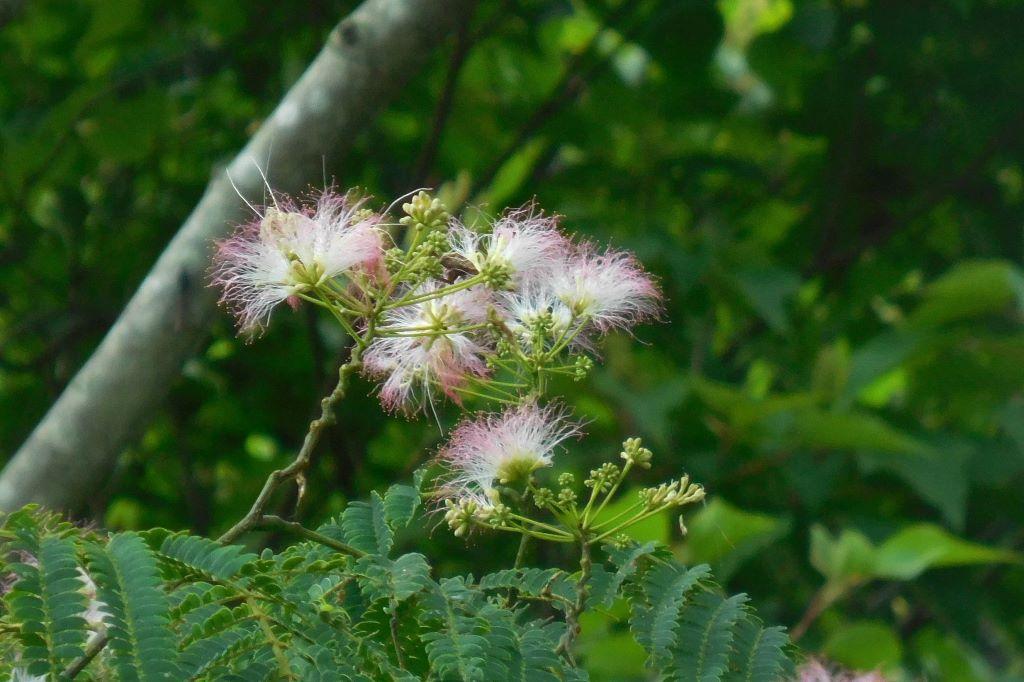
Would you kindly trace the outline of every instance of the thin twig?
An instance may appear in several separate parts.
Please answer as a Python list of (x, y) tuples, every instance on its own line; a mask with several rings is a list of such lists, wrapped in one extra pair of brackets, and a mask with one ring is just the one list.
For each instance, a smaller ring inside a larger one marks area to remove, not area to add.
[(339, 380), (333, 391), (321, 401), (321, 415), (311, 422), (303, 443), (295, 459), (287, 466), (271, 473), (249, 511), (241, 520), (219, 538), (218, 542), (228, 544), (233, 542), (246, 532), (258, 525), (265, 516), (264, 512), (273, 495), (283, 483), (298, 479), (308, 468), (315, 448), (325, 428), (334, 421), (333, 410), (337, 403), (344, 397), (349, 377), (362, 367), (361, 357), (362, 345), (357, 343), (353, 348), (349, 361), (339, 367)]
[(563, 653), (569, 661), (575, 665), (571, 650), (581, 631), (579, 616), (584, 610), (589, 591), (589, 582), (591, 575), (592, 564), (589, 538), (583, 537), (580, 542), (581, 551), (580, 564), (580, 575), (576, 588), (576, 601), (566, 609), (566, 630), (559, 643), (556, 653)]
[(398, 613), (397, 615), (398, 604), (396, 599), (393, 596), (390, 601), (391, 614), (390, 619), (390, 632), (396, 656), (396, 661), (400, 669), (405, 669), (405, 664), (398, 633)]
[(524, 534), (521, 539), (517, 552), (513, 568), (520, 568), (525, 558), (526, 550), (528, 545), (529, 535)]
[(790, 631), (790, 638), (794, 643), (801, 639), (810, 627), (825, 610), (844, 594), (845, 590), (839, 589), (833, 584), (826, 582), (814, 595), (803, 615)]
[(102, 632), (92, 639), (83, 655), (78, 658), (70, 664), (60, 675), (60, 679), (73, 679), (101, 652), (108, 642), (109, 638), (106, 632)]
[(365, 552), (345, 543), (307, 528), (299, 523), (287, 520), (275, 515), (263, 515), (256, 525), (274, 527), (286, 530), (306, 539), (313, 541), (340, 552), (357, 558), (367, 556)]

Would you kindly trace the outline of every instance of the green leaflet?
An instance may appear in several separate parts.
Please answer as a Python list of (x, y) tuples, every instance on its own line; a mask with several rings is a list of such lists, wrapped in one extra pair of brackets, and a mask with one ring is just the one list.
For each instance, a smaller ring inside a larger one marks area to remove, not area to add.
[(508, 569), (495, 572), (481, 577), (479, 584), (480, 588), (485, 590), (500, 589), (516, 590), (519, 594), (535, 598), (539, 598), (549, 594), (566, 599), (570, 599), (574, 596), (575, 588), (575, 582), (564, 571), (553, 569), (523, 568), (525, 569)]
[(685, 607), (680, 615), (678, 635), (672, 651), (673, 656), (670, 669), (671, 678), (682, 681), (709, 682), (721, 680), (726, 670), (734, 637), (733, 627), (743, 614), (743, 607), (747, 600), (746, 595), (740, 594), (725, 598), (711, 591), (698, 591), (690, 604)]
[(368, 502), (353, 502), (344, 511), (341, 518), (341, 527), (346, 542), (357, 549), (385, 557), (391, 549), (393, 542), (393, 533), (387, 522), (383, 499), (374, 491)]
[(697, 587), (699, 582), (709, 576), (711, 570), (705, 565), (687, 569), (672, 563), (660, 563), (651, 567), (642, 578), (642, 597), (633, 601), (631, 626), (637, 641), (648, 651), (652, 665), (661, 665), (666, 660), (670, 647), (675, 643), (680, 614), (689, 592)]
[(396, 530), (407, 525), (415, 515), (420, 503), (420, 493), (417, 487), (401, 484), (393, 484), (387, 490), (384, 497), (384, 512), (386, 521), (391, 528)]
[(179, 679), (180, 671), (177, 665), (177, 647), (168, 621), (169, 602), (161, 584), (155, 556), (138, 534), (129, 532), (114, 535), (106, 547), (91, 545), (87, 548), (91, 573), (97, 585), (100, 601), (104, 602), (109, 616), (106, 620), (109, 639), (108, 650), (119, 678), (126, 681), (141, 681)]
[(632, 577), (636, 571), (641, 558), (654, 553), (661, 546), (653, 541), (624, 548), (613, 548), (609, 550), (609, 560), (616, 568), (615, 572), (611, 574), (607, 584), (602, 586), (601, 591), (593, 590), (591, 596), (595, 603), (600, 604), (606, 607), (610, 605), (626, 580)]
[(730, 670), (723, 679), (729, 682), (774, 682), (781, 677), (790, 665), (784, 649), (789, 645), (789, 639), (782, 627), (766, 627), (755, 617), (748, 613), (737, 621), (734, 632)]
[(245, 551), (243, 547), (238, 545), (223, 545), (207, 538), (181, 533), (168, 533), (160, 529), (143, 534), (149, 546), (163, 557), (180, 563), (189, 568), (210, 578), (221, 580), (228, 580), (236, 576), (242, 568), (258, 558), (256, 554)]
[(636, 640), (649, 654), (648, 664), (669, 680), (704, 682), (774, 682), (793, 667), (785, 651), (789, 641), (784, 629), (764, 627), (748, 606), (746, 595), (721, 596), (710, 582), (710, 570), (705, 564), (687, 569), (672, 559), (644, 553), (641, 547), (611, 551), (612, 560), (622, 566), (634, 564), (634, 572), (623, 582), (623, 592), (632, 607), (630, 625)]
[(359, 560), (354, 568), (361, 588), (371, 601), (384, 598), (400, 603), (420, 591), (430, 586), (430, 568), (425, 557), (420, 554), (412, 553), (404, 555), (393, 561), (378, 557), (368, 556)]
[(34, 675), (59, 675), (71, 661), (82, 655), (88, 633), (85, 620), (81, 616), (87, 605), (75, 555), (75, 547), (70, 539), (54, 536), (46, 536), (37, 541), (34, 536), (25, 533), (22, 545), (32, 556), (25, 561), (11, 566), (19, 578), (5, 598), (14, 618), (23, 625), (19, 633), (22, 646), (22, 659), (28, 672)]

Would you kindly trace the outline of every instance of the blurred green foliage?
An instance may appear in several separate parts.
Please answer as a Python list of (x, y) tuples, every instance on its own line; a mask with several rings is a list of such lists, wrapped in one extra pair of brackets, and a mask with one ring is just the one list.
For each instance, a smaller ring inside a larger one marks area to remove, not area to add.
[[(616, 450), (624, 435), (641, 434), (656, 451), (652, 482), (685, 468), (710, 491), (708, 506), (689, 520), (689, 540), (667, 524), (641, 529), (642, 539), (671, 539), (684, 560), (711, 562), (731, 591), (747, 591), (768, 622), (811, 625), (799, 644), (852, 667), (881, 669), (904, 679), (1006, 680), (1024, 677), (1024, 573), (1019, 569), (1024, 519), (1024, 275), (1020, 268), (1024, 198), (1024, 5), (1010, 0), (939, 0), (895, 4), (876, 0), (562, 1), (480, 2), (436, 156), (425, 152), (451, 59), (441, 52), (327, 176), (387, 196), (429, 183), (450, 200), (482, 210), (531, 199), (564, 216), (567, 229), (633, 249), (660, 278), (668, 301), (665, 321), (606, 344), (603, 364), (584, 386), (564, 385), (566, 399), (590, 424), (588, 437), (564, 455), (562, 467), (579, 471)], [(196, 201), (212, 171), (230, 158), (299, 74), (351, 3), (115, 0), (29, 0), (0, 35), (0, 453), (12, 454), (89, 353)], [(164, 525), (212, 534), (243, 514), (268, 472), (291, 458), (341, 353), (332, 323), (302, 309), (278, 315), (269, 333), (251, 346), (236, 338), (226, 315), (186, 367), (166, 404), (81, 515), (117, 530)], [(315, 521), (400, 478), (429, 458), (440, 437), (437, 424), (382, 415), (368, 384), (360, 384), (318, 455), (303, 516)], [(436, 558), (441, 571), (480, 571), (509, 562), (514, 550), (497, 538), (476, 535), (468, 546), (428, 527), (400, 540)], [(595, 679), (623, 679), (643, 661), (614, 612), (585, 621), (582, 648)]]

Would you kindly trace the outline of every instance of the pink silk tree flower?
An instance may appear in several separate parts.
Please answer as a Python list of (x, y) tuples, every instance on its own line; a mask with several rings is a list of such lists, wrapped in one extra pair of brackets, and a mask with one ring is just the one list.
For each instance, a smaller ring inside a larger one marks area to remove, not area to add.
[(579, 423), (568, 420), (564, 408), (556, 406), (540, 407), (534, 403), (528, 402), (500, 413), (488, 414), (464, 421), (454, 430), (448, 443), (439, 453), (438, 458), (449, 469), (449, 475), (439, 492), (446, 497), (486, 500), (495, 484), (520, 481), (534, 471), (552, 464), (556, 448), (568, 438), (580, 435)]
[(222, 289), (221, 302), (235, 313), (242, 331), (253, 331), (265, 327), (274, 308), (283, 301), (296, 302), (298, 295), (325, 285), (331, 280), (360, 270), (371, 274), (377, 271), (383, 259), (383, 237), (379, 227), (382, 217), (361, 208), (361, 202), (328, 190), (323, 192), (313, 204), (300, 206), (287, 199), (278, 200), (271, 206), (263, 208), (255, 219), (239, 227), (232, 236), (218, 243), (214, 262), (212, 282)]
[(479, 233), (457, 221), (451, 221), (449, 240), (454, 253), (466, 260), (480, 273), (488, 275), (496, 288), (514, 287), (549, 276), (562, 264), (569, 250), (569, 242), (559, 230), (556, 217), (544, 215), (531, 204), (505, 213), (494, 222), (489, 231)]
[(509, 330), (526, 349), (532, 348), (535, 342), (548, 340), (552, 342), (564, 338), (570, 341), (573, 347), (589, 347), (585, 338), (578, 336), (570, 338), (575, 326), (572, 313), (568, 307), (546, 283), (533, 283), (522, 287), (515, 291), (502, 292), (499, 296), (496, 308)]
[(626, 252), (611, 250), (599, 253), (590, 244), (583, 244), (561, 270), (555, 273), (550, 282), (551, 289), (578, 319), (584, 319), (601, 333), (617, 328), (626, 329), (643, 320), (655, 317), (660, 311), (661, 293), (654, 281), (633, 255)]
[[(472, 377), (484, 377), (490, 372), (485, 361), (490, 348), (480, 340), (477, 328), (467, 332), (466, 328), (484, 324), (491, 306), (490, 293), (483, 287), (473, 287), (422, 302), (396, 308), (387, 313), (379, 330), (380, 336), (371, 343), (364, 354), (364, 365), (368, 375), (384, 379), (379, 394), (385, 409), (411, 412), (432, 401), (434, 388), (438, 388), (451, 399), (459, 401), (458, 389)], [(425, 295), (440, 288), (436, 283), (428, 283), (413, 291), (415, 296)]]
[(868, 672), (864, 673), (841, 670), (831, 670), (821, 662), (815, 659), (811, 659), (799, 668), (796, 682), (886, 682), (886, 678), (880, 672)]

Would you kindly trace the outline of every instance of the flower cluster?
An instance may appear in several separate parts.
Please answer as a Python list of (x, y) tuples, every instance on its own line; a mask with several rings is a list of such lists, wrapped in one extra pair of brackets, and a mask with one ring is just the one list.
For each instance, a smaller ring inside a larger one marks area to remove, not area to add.
[[(245, 332), (263, 329), (276, 305), (305, 301), (326, 309), (353, 339), (352, 362), (379, 383), (379, 396), (385, 409), (413, 414), (443, 396), (459, 404), (468, 396), (505, 405), (505, 411), (463, 420), (437, 457), (444, 470), (437, 488), (449, 526), (461, 536), (477, 525), (555, 541), (611, 539), (637, 520), (702, 499), (704, 491), (686, 478), (642, 491), (630, 514), (602, 520), (600, 514), (632, 470), (649, 468), (652, 455), (636, 438), (626, 441), (621, 455), (624, 465), (609, 462), (591, 472), (580, 491), (569, 473), (557, 477), (558, 491), (538, 485), (537, 476), (552, 463), (557, 448), (580, 431), (563, 407), (541, 405), (551, 377), (583, 378), (591, 368), (597, 339), (615, 329), (625, 330), (659, 313), (661, 295), (654, 281), (631, 254), (572, 240), (560, 230), (558, 220), (531, 205), (508, 211), (483, 225), (467, 224), (452, 215), (439, 200), (422, 191), (402, 205), (403, 216), (397, 221), (367, 208), (367, 200), (326, 191), (304, 204), (281, 197), (219, 245), (213, 279)], [(540, 508), (553, 516), (551, 522), (532, 519), (526, 509)], [(404, 232), (404, 242), (392, 235)]]
[(886, 678), (880, 673), (876, 671), (863, 673), (843, 670), (832, 666), (832, 670), (817, 659), (810, 659), (797, 670), (797, 682), (886, 682)]
[[(438, 200), (422, 192), (403, 205), (404, 217), (396, 223), (366, 207), (366, 201), (327, 190), (304, 205), (280, 196), (218, 246), (212, 280), (222, 291), (221, 301), (236, 314), (241, 328), (249, 333), (265, 327), (274, 308), (284, 301), (296, 305), (303, 300), (328, 309), (362, 347), (364, 372), (381, 381), (380, 396), (385, 408), (411, 413), (443, 395), (457, 402), (469, 394), (512, 403), (543, 392), (548, 377), (559, 374), (580, 377), (593, 365), (588, 356), (595, 338), (617, 328), (622, 330), (657, 314), (661, 302), (659, 288), (631, 254), (571, 241), (559, 228), (558, 220), (530, 206), (508, 211), (480, 229), (453, 218)], [(405, 225), (409, 243), (400, 247), (387, 228)]]

